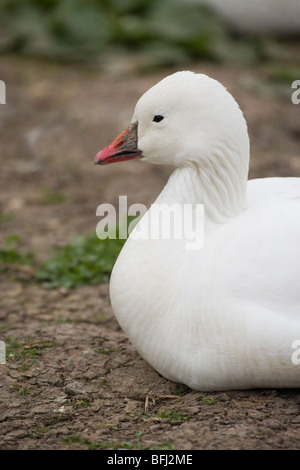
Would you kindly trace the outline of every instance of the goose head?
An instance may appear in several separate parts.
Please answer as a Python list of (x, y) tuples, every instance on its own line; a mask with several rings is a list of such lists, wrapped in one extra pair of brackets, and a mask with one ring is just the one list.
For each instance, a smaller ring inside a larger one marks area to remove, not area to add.
[[(96, 155), (95, 163), (103, 165), (105, 164), (138, 158), (156, 164), (166, 164), (178, 167), (196, 166), (203, 168), (219, 165), (224, 165), (224, 161), (230, 154), (235, 161), (231, 163), (248, 169), (249, 151), (249, 141), (246, 122), (237, 103), (224, 86), (217, 81), (203, 74), (198, 74), (188, 71), (182, 71), (170, 75), (148, 90), (138, 101), (135, 108), (130, 126), (124, 131), (110, 144)], [(226, 151), (221, 156), (222, 149)]]
[[(240, 108), (235, 100), (222, 84), (204, 74), (197, 74), (190, 71), (181, 71), (168, 76), (147, 91), (137, 102), (130, 126), (126, 129), (110, 144), (96, 155), (94, 163), (103, 165), (127, 160), (136, 159), (157, 164), (166, 164), (176, 167), (181, 174), (189, 174), (185, 184), (199, 189), (186, 191), (189, 200), (195, 200), (206, 205), (206, 209), (213, 221), (220, 221), (239, 214), (246, 206), (247, 181), (249, 164), (249, 140), (246, 121)], [(177, 181), (177, 187), (181, 186), (183, 181)], [(194, 197), (196, 192), (202, 196)]]

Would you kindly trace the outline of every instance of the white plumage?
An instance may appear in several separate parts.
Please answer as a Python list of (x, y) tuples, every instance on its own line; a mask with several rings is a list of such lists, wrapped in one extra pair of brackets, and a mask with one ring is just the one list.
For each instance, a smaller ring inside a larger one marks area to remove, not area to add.
[[(194, 389), (207, 391), (264, 387), (300, 387), (300, 366), (292, 362), (293, 342), (300, 339), (300, 178), (269, 178), (247, 181), (249, 157), (249, 142), (246, 123), (239, 107), (234, 99), (220, 83), (204, 75), (187, 72), (179, 72), (164, 79), (143, 95), (137, 104), (132, 120), (137, 126), (137, 146), (144, 161), (170, 164), (177, 167), (155, 203), (200, 203), (205, 207), (205, 233), (203, 249), (197, 250), (186, 250), (186, 240), (155, 240), (130, 237), (126, 242), (112, 272), (110, 288), (112, 306), (119, 323), (141, 356), (161, 374), (170, 380), (185, 384)], [(140, 230), (147, 221), (145, 216), (135, 230)], [(105, 157), (102, 150), (97, 157), (97, 162)], [(160, 122), (153, 121), (153, 116), (164, 117)]]

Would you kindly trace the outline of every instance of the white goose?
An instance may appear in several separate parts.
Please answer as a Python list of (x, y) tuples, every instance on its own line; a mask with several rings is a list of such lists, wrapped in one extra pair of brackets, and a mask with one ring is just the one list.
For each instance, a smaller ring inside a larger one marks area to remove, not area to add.
[[(237, 103), (221, 84), (205, 75), (184, 71), (167, 77), (144, 94), (137, 103), (131, 125), (107, 147), (96, 155), (95, 163), (104, 164), (138, 158), (151, 163), (170, 164), (177, 167), (155, 203), (200, 203), (205, 207), (205, 235), (203, 249), (187, 251), (185, 239), (156, 240), (133, 237), (128, 238), (113, 269), (110, 285), (112, 307), (119, 323), (140, 355), (163, 376), (175, 382), (183, 383), (196, 390), (211, 391), (235, 389), (300, 387), (300, 304), (300, 178), (269, 178), (247, 181), (249, 157), (249, 141), (245, 119)], [(147, 219), (145, 215), (131, 235), (141, 228)]]

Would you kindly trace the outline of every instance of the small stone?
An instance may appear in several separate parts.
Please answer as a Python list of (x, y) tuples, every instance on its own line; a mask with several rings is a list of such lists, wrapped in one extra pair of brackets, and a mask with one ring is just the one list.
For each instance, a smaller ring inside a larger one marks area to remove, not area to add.
[(65, 391), (68, 395), (87, 394), (87, 393), (86, 389), (82, 387), (80, 383), (73, 381), (75, 382), (71, 382), (65, 386)]

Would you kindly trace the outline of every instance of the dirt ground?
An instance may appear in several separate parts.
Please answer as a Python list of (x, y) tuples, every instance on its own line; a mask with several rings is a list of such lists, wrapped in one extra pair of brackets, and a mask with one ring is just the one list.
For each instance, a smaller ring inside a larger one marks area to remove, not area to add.
[[(107, 285), (85, 286), (71, 290), (61, 289), (47, 290), (33, 279), (31, 269), (18, 271), (18, 266), (1, 275), (0, 316), (0, 339), (15, 348), (16, 356), (0, 366), (0, 449), (7, 449), (260, 449), (300, 449), (300, 390), (259, 390), (201, 393), (165, 380), (139, 357), (119, 327), (111, 309)], [(145, 75), (117, 68), (103, 73), (89, 67), (51, 64), (40, 61), (1, 57), (0, 77), (7, 85), (7, 105), (0, 105), (0, 209), (2, 214), (11, 214), (0, 221), (0, 244), (8, 235), (19, 234), (22, 250), (33, 250), (39, 263), (50, 256), (53, 248), (67, 244), (75, 234), (88, 234), (94, 231), (97, 223), (96, 208), (102, 202), (117, 204), (119, 195), (128, 195), (129, 203), (139, 202), (149, 206), (167, 181), (171, 169), (132, 161), (104, 167), (94, 167), (93, 160), (95, 153), (110, 142), (129, 123), (136, 101), (143, 92), (173, 70), (161, 70)], [(191, 66), (193, 70), (206, 73), (221, 81), (233, 94), (240, 104), (248, 123), (252, 147), (250, 178), (265, 176), (300, 176), (300, 133), (299, 120), (300, 106), (292, 105), (290, 83), (280, 84), (270, 81), (266, 64), (253, 67), (198, 63)], [(45, 200), (46, 190), (65, 194), (65, 200), (58, 205)], [(18, 359), (21, 349), (25, 363)]]

